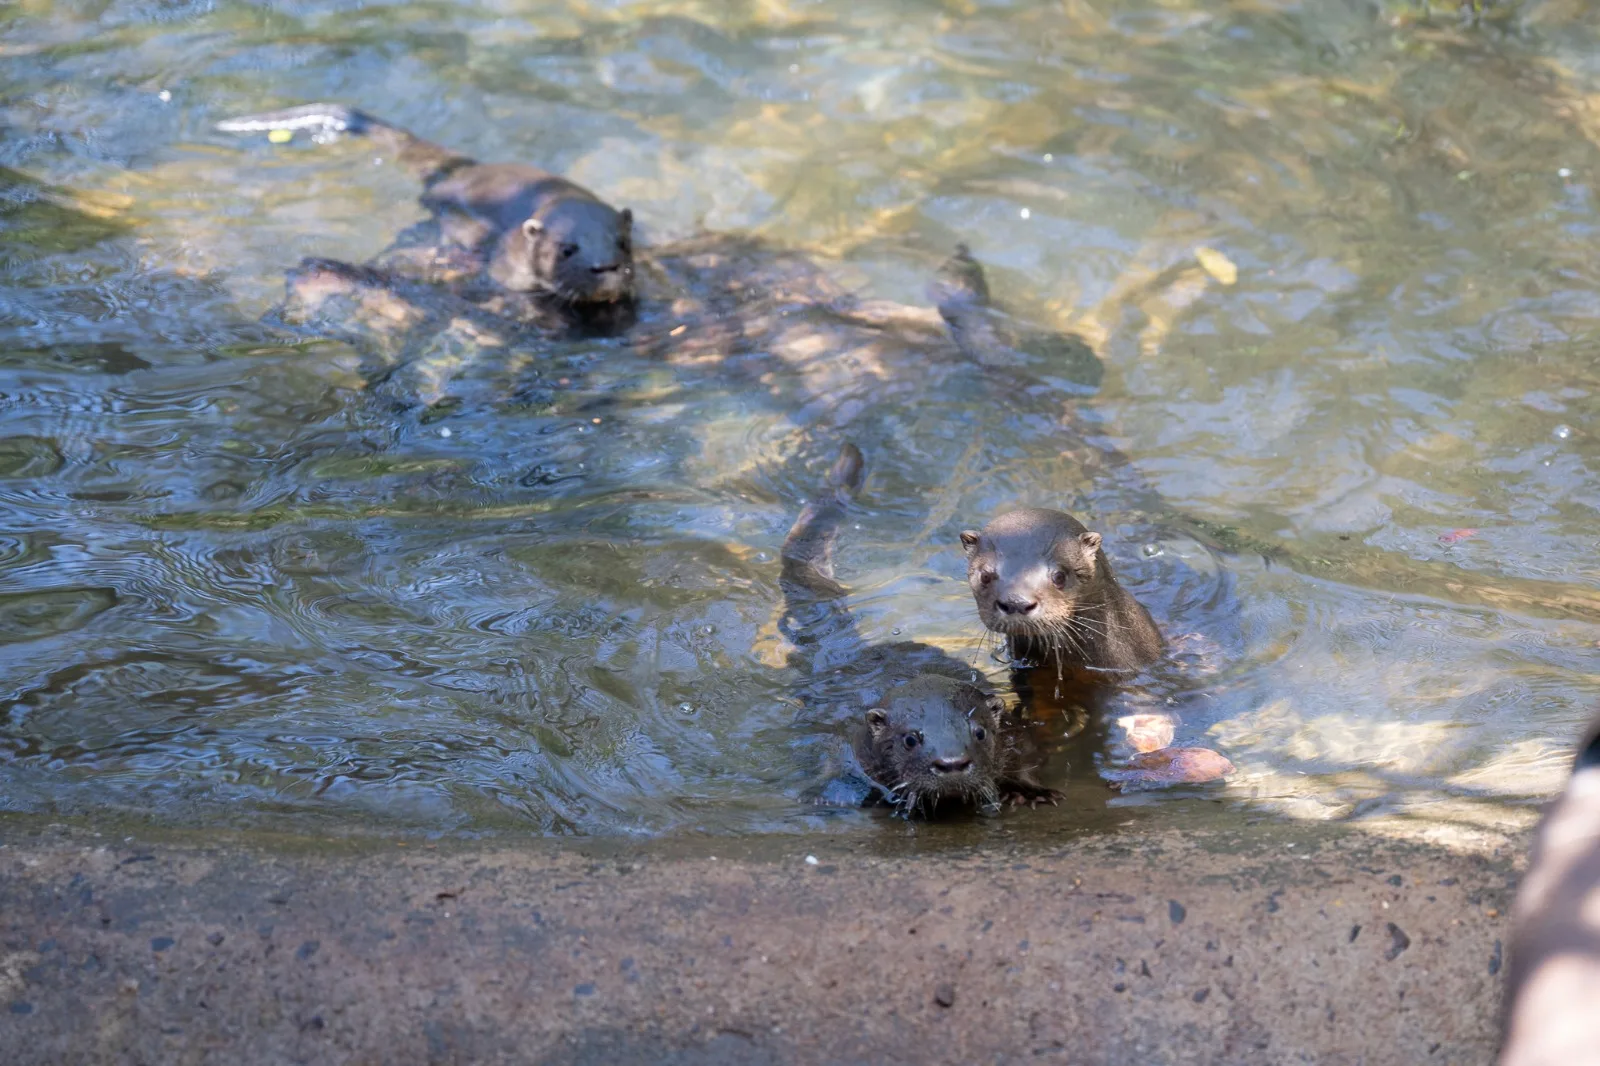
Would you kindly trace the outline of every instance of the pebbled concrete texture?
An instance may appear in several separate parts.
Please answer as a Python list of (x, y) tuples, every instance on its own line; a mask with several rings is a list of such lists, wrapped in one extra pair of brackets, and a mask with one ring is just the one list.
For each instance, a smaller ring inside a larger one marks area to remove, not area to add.
[(1515, 845), (1466, 851), (1339, 828), (1297, 825), (1077, 837), (942, 851), (827, 838), (685, 839), (650, 844), (529, 842), (463, 843), (143, 831), (132, 837), (14, 819), (0, 823), (0, 1054), (5, 1063), (732, 1063), (1462, 1064), (1494, 1061)]

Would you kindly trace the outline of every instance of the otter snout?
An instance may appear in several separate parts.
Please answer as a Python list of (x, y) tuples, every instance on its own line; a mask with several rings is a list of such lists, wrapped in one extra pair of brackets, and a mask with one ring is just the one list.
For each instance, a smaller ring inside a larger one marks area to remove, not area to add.
[(611, 303), (632, 298), (634, 269), (629, 263), (615, 261), (607, 264), (592, 265), (587, 268), (588, 277), (581, 283), (588, 301)]
[(943, 774), (961, 773), (966, 771), (973, 765), (970, 757), (963, 755), (952, 758), (938, 758), (931, 761), (931, 766), (936, 773)]
[(1038, 601), (1019, 595), (997, 596), (996, 606), (1002, 614), (1024, 617), (1034, 614), (1038, 609)]

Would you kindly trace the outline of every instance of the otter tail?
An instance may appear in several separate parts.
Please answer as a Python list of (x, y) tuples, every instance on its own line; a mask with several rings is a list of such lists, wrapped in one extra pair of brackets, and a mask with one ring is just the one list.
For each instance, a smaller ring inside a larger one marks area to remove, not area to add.
[(1002, 317), (993, 307), (985, 273), (966, 245), (958, 244), (954, 253), (940, 268), (928, 291), (958, 348), (966, 355), (982, 365), (1008, 365), (1015, 362), (1015, 354), (1002, 326)]
[(473, 163), (471, 158), (459, 155), (367, 113), (343, 104), (319, 102), (286, 109), (226, 119), (216, 124), (218, 131), (234, 133), (308, 132), (316, 142), (323, 143), (347, 134), (370, 137), (396, 155), (401, 165), (420, 178), (425, 186), (431, 186), (455, 170)]
[(952, 256), (942, 264), (931, 287), (930, 295), (941, 313), (947, 320), (977, 307), (986, 308), (992, 303), (985, 273), (966, 244), (958, 244)]
[(859, 490), (864, 479), (864, 459), (856, 445), (845, 443), (829, 474), (827, 488), (807, 503), (786, 537), (782, 550), (782, 582), (787, 602), (796, 598), (829, 599), (844, 595), (844, 589), (834, 578), (834, 553), (846, 507)]

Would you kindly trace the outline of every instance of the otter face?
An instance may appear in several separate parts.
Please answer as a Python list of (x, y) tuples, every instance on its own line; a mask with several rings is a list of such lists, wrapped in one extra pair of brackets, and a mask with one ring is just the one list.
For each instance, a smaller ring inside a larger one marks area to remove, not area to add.
[(600, 202), (569, 199), (556, 202), (548, 211), (525, 220), (520, 229), (529, 262), (531, 288), (542, 288), (571, 304), (611, 304), (631, 299), (634, 294), (634, 268), (631, 209), (617, 212)]
[(985, 692), (974, 685), (949, 678), (928, 675), (889, 690), (882, 703), (866, 712), (867, 736), (885, 780), (880, 781), (891, 793), (906, 814), (950, 800), (988, 805), (999, 801), (995, 772), (999, 719), (1003, 704), (999, 697)]
[(1108, 571), (1101, 549), (1101, 537), (1064, 512), (1027, 508), (1001, 515), (980, 531), (965, 531), (960, 535), (968, 566), (968, 578), (982, 623), (993, 632), (1046, 637), (1060, 636), (1068, 646), (1074, 641), (1073, 627), (1078, 610), (1099, 575)]

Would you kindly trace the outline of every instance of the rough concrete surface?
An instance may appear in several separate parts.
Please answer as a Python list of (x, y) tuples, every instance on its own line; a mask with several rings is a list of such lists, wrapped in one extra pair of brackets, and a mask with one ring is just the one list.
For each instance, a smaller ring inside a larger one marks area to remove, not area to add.
[(1079, 836), (1052, 843), (928, 853), (831, 838), (703, 839), (654, 844), (438, 843), (147, 832), (135, 837), (14, 820), (0, 823), (0, 1062), (25, 1063), (811, 1063), (1055, 1062), (1081, 1064), (1490, 1063), (1495, 1055), (1505, 921), (1515, 881), (1510, 854), (1469, 854), (1347, 830), (1268, 825), (1250, 830)]

